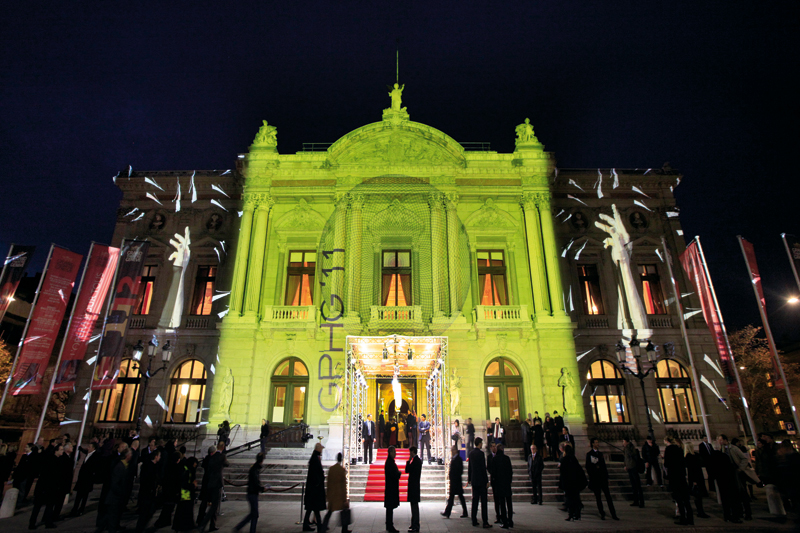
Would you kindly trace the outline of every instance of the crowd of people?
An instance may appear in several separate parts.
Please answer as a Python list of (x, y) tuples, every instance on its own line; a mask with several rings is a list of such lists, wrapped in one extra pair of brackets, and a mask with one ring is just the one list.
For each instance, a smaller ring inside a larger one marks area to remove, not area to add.
[[(81, 516), (85, 512), (89, 495), (96, 487), (100, 487), (95, 532), (120, 530), (121, 514), (130, 508), (138, 513), (136, 532), (145, 531), (160, 506), (160, 513), (153, 526), (157, 528), (170, 527), (176, 531), (204, 530), (210, 524), (210, 531), (217, 530), (215, 522), (223, 485), (222, 472), (227, 463), (224, 441), (208, 449), (208, 454), (201, 461), (194, 457), (187, 457), (185, 446), (178, 446), (178, 440), (140, 439), (136, 431), (131, 431), (128, 437), (120, 439), (107, 434), (99, 438), (92, 438), (85, 448), (75, 446), (68, 433), (45, 444), (44, 439), (27, 444), (12, 474), (13, 488), (17, 489), (17, 510), (31, 505), (28, 527), (33, 530), (43, 523), (45, 528), (52, 529), (64, 518)], [(74, 501), (70, 513), (64, 513), (62, 508), (69, 493), (74, 493)], [(198, 487), (197, 470), (201, 465), (205, 472)], [(194, 505), (200, 499), (199, 514), (195, 520)], [(134, 499), (133, 490), (137, 479), (139, 489)]]
[[(131, 506), (138, 514), (136, 532), (144, 531), (161, 508), (153, 528), (171, 527), (174, 531), (216, 530), (216, 519), (223, 491), (223, 470), (228, 464), (226, 453), (229, 429), (221, 426), (217, 446), (211, 446), (203, 460), (186, 456), (186, 449), (176, 442), (149, 438), (145, 445), (135, 432), (120, 440), (109, 435), (92, 439), (85, 448), (74, 445), (68, 433), (45, 444), (43, 439), (28, 444), (15, 467), (12, 452), (0, 442), (0, 470), (18, 491), (17, 509), (30, 505), (29, 529), (37, 529), (40, 517), (46, 528), (56, 528), (59, 520), (84, 514), (89, 494), (97, 485), (101, 488), (94, 531), (119, 531), (122, 514)], [(695, 517), (708, 518), (703, 502), (714, 491), (722, 506), (722, 519), (735, 524), (752, 518), (753, 486), (765, 487), (770, 513), (785, 517), (787, 509), (800, 510), (800, 455), (789, 441), (775, 442), (769, 433), (759, 434), (753, 460), (741, 441), (720, 434), (713, 444), (706, 437), (697, 447), (670, 434), (664, 441), (663, 451), (651, 435), (639, 450), (631, 440), (623, 440), (622, 454), (633, 496), (632, 506), (645, 507), (642, 476), (645, 484), (667, 485), (675, 504), (677, 524), (692, 525)], [(464, 518), (471, 518), (473, 526), (492, 527), (487, 502), (490, 488), (494, 499), (495, 523), (506, 529), (514, 528), (512, 493), (513, 466), (506, 452), (504, 429), (499, 419), (487, 426), (486, 440), (475, 436), (471, 418), (462, 425), (454, 421), (448, 474), (449, 498), (441, 515), (449, 519), (457, 498)], [(563, 424), (554, 448), (544, 435), (543, 421), (529, 415), (522, 432), (533, 505), (543, 505), (542, 479), (546, 460), (556, 461), (567, 521), (581, 520), (581, 492), (588, 487), (594, 494), (600, 519), (620, 520), (609, 487), (608, 467), (598, 439), (592, 438), (583, 465), (576, 455), (574, 438)], [(322, 444), (316, 444), (309, 461), (304, 500), (303, 531), (326, 531), (333, 512), (340, 511), (343, 533), (347, 533), (350, 520), (345, 471), (341, 452), (326, 476), (322, 466)], [(384, 502), (387, 532), (396, 533), (393, 512), (400, 504), (401, 467), (396, 464), (396, 447), (389, 443), (385, 471)], [(409, 447), (410, 457), (401, 471), (408, 474), (408, 500), (411, 510), (410, 532), (418, 532), (422, 457), (416, 444)], [(258, 454), (247, 475), (248, 514), (233, 528), (237, 532), (249, 524), (251, 533), (255, 532), (258, 519), (258, 495), (266, 490), (260, 481), (264, 452)], [(430, 425), (423, 413), (413, 429), (420, 443), (430, 440)], [(368, 415), (361, 432), (365, 440), (382, 435)], [(459, 443), (463, 439), (468, 448), (467, 483), (463, 485), (464, 464)], [(66, 514), (62, 508), (69, 493), (75, 493), (71, 510)], [(467, 510), (464, 488), (472, 487), (471, 513)], [(202, 481), (198, 483), (197, 467), (203, 467)], [(139, 490), (134, 499), (133, 490), (137, 479)], [(195, 518), (195, 504), (199, 499), (199, 512)]]

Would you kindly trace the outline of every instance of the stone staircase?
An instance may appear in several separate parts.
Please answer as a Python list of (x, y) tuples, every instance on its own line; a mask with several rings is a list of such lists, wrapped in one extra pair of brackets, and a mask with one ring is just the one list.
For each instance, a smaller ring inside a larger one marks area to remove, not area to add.
[[(300, 501), (302, 487), (287, 488), (306, 480), (308, 461), (311, 455), (311, 449), (283, 448), (270, 448), (267, 452), (261, 474), (261, 482), (272, 489), (261, 497), (275, 501)], [(224, 471), (226, 498), (233, 500), (245, 500), (247, 474), (258, 450), (254, 449), (229, 458), (230, 466)], [(444, 501), (446, 486), (446, 467), (423, 461), (421, 484), (421, 500), (426, 501)], [(531, 500), (532, 490), (522, 449), (505, 449), (511, 459), (514, 473), (512, 483), (513, 501), (525, 502)], [(622, 463), (609, 461), (606, 453), (611, 495), (615, 500), (628, 501), (632, 499), (628, 476)], [(352, 502), (375, 501), (374, 497), (366, 498), (368, 491), (369, 465), (358, 464), (350, 466), (350, 498)], [(558, 488), (558, 470), (556, 462), (546, 461), (543, 477), (543, 492), (545, 502), (563, 502), (563, 494)], [(649, 500), (671, 498), (669, 492), (656, 486), (650, 487), (644, 486), (645, 497)], [(588, 488), (582, 493), (585, 501), (594, 496)], [(322, 461), (326, 473), (333, 461)], [(467, 499), (471, 499), (471, 488), (467, 487), (464, 494)], [(466, 483), (468, 463), (465, 462), (463, 483)], [(398, 466), (402, 472), (405, 462), (398, 460)], [(578, 459), (583, 465), (584, 459), (583, 453)], [(198, 469), (198, 478), (202, 478), (202, 469)], [(494, 500), (490, 489), (489, 500)], [(405, 491), (400, 497), (405, 501)], [(382, 491), (378, 501), (382, 502)]]

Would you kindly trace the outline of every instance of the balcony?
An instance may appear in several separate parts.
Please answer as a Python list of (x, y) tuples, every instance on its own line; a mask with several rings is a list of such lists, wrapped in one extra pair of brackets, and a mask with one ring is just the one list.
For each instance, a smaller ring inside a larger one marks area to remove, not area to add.
[(146, 316), (142, 315), (143, 316), (133, 316), (130, 320), (129, 325), (129, 329), (146, 329)]
[[(578, 323), (582, 325), (580, 326), (587, 329), (609, 329), (609, 320), (608, 316), (602, 315), (588, 315), (586, 316), (581, 316)], [(616, 323), (613, 327), (616, 328)]]
[(423, 329), (422, 312), (421, 305), (403, 307), (393, 306), (371, 306), (370, 311), (370, 318), (369, 325), (371, 329), (381, 329), (385, 328), (394, 329), (400, 328), (409, 329)]
[(262, 322), (269, 327), (278, 328), (304, 328), (315, 325), (316, 313), (316, 308), (313, 306), (265, 306), (265, 313)]
[(648, 324), (651, 329), (668, 329), (673, 327), (670, 315), (648, 315), (647, 318)]
[(528, 326), (530, 322), (527, 305), (509, 306), (489, 306), (479, 305), (475, 307), (474, 316), (476, 325), (480, 327), (500, 327), (519, 326), (523, 325)]
[(187, 318), (186, 329), (208, 329), (210, 321), (210, 316), (191, 316)]

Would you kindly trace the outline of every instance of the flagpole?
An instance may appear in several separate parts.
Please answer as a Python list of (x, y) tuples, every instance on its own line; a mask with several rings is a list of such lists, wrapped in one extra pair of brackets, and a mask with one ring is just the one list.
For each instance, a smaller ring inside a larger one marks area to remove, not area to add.
[(717, 298), (714, 286), (707, 265), (702, 245), (700, 241), (700, 237), (696, 235), (695, 239), (697, 242), (698, 248), (706, 279), (711, 292), (722, 332), (724, 337), (735, 376), (745, 410), (748, 422), (753, 438), (755, 446), (757, 434), (748, 403), (746, 399), (738, 368), (735, 362), (735, 355), (731, 347), (721, 311)]
[(48, 405), (51, 398), (52, 392), (60, 366), (63, 353), (69, 334), (75, 311), (89, 264), (94, 246), (94, 241), (90, 246), (90, 250), (85, 263), (84, 268), (73, 304), (70, 316), (56, 363), (54, 371), (51, 378), (51, 382), (47, 392), (46, 397), (35, 436), (33, 440), (36, 443), (41, 433)]
[[(6, 271), (14, 250), (14, 243), (10, 244), (9, 252), (3, 266), (2, 271), (0, 274), (0, 280), (4, 280)], [(5, 311), (0, 312), (0, 322), (1, 324), (5, 314)], [(12, 293), (8, 298), (14, 297)]]
[(711, 434), (708, 422), (708, 418), (699, 378), (691, 349), (684, 318), (684, 311), (680, 299), (680, 295), (678, 290), (671, 263), (672, 257), (667, 247), (666, 240), (662, 234), (661, 240), (665, 255), (668, 271), (670, 277), (673, 294), (678, 309), (679, 317), (680, 327), (691, 369), (697, 397), (699, 402), (702, 420), (706, 434), (711, 439)]
[(800, 422), (787, 380), (779, 357), (777, 351), (769, 324), (765, 308), (759, 296), (756, 284), (756, 280), (753, 279), (752, 271), (744, 248), (742, 236), (737, 236), (743, 255), (751, 281), (761, 316), (766, 336), (774, 359), (779, 371), (793, 416), (795, 424), (796, 431), (800, 430)]
[(800, 288), (800, 277), (797, 270), (794, 259), (791, 252), (786, 239), (786, 233), (782, 233), (781, 236), (783, 242), (787, 253), (798, 288)]
[[(125, 253), (125, 239), (123, 239), (120, 246), (120, 251), (115, 269), (113, 281), (106, 296), (107, 300), (102, 329), (95, 358), (89, 383), (89, 389), (86, 396), (80, 429), (78, 435), (76, 450), (80, 448), (85, 427), (88, 415), (88, 411), (91, 404), (92, 388), (97, 365), (106, 330), (108, 316), (114, 292), (116, 288), (119, 270), (119, 266)], [(75, 463), (77, 466), (78, 453), (75, 453)]]
[(52, 254), (56, 244), (51, 244), (51, 246), (45, 265), (44, 269), (41, 275), (34, 299), (29, 312), (20, 342), (19, 343), (11, 369), (0, 401), (0, 412), (1, 414), (5, 403), (10, 385), (13, 380), (13, 376), (17, 365), (20, 352), (26, 338), (27, 332), (30, 324), (30, 320), (39, 298), (41, 288), (48, 269)]

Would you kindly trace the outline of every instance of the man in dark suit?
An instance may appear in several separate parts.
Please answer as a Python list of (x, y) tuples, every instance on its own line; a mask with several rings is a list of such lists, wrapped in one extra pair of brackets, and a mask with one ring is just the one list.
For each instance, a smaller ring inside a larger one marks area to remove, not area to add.
[(385, 462), (384, 471), (385, 484), (384, 493), (384, 501), (386, 529), (388, 533), (400, 533), (393, 525), (393, 510), (398, 507), (400, 502), (399, 489), (399, 482), (401, 475), (395, 461), (396, 451), (393, 446), (389, 446), (388, 451), (388, 456)]
[(463, 461), (461, 458), (458, 446), (452, 446), (451, 450), (452, 456), (449, 465), (448, 475), (449, 487), (449, 496), (446, 508), (444, 512), (440, 513), (444, 518), (449, 518), (455, 499), (458, 495), (463, 511), (461, 518), (466, 518), (469, 516), (467, 510), (462, 483), (463, 467)]
[(553, 420), (555, 425), (556, 435), (560, 435), (564, 426), (564, 422), (563, 417), (558, 414), (558, 411), (554, 410), (553, 413)]
[(523, 446), (524, 456), (526, 463), (530, 452), (530, 444), (529, 439), (532, 440), (532, 432), (531, 423), (529, 422), (530, 416), (529, 414), (529, 419), (525, 419), (520, 426), (521, 432), (521, 437)]
[(562, 427), (561, 432), (561, 436), (559, 440), (562, 441), (569, 443), (573, 448), (573, 451), (575, 448), (575, 444), (574, 437), (569, 433), (569, 429), (566, 427)]
[(699, 445), (699, 453), (702, 465), (706, 468), (708, 483), (708, 491), (716, 491), (714, 480), (715, 480), (714, 472), (712, 467), (711, 458), (714, 448), (708, 441), (708, 437), (704, 435), (702, 441)]
[(475, 439), (475, 449), (470, 453), (468, 465), (468, 483), (472, 488), (472, 510), (471, 514), (473, 526), (479, 526), (477, 518), (478, 503), (480, 502), (481, 506), (483, 527), (488, 528), (492, 527), (488, 520), (487, 499), (487, 494), (489, 481), (486, 467), (486, 463), (484, 454), (481, 450), (483, 440), (479, 437)]
[(424, 451), (427, 447), (428, 455), (428, 460), (429, 464), (432, 463), (430, 441), (430, 424), (427, 420), (425, 414), (422, 414), (422, 419), (418, 426), (419, 428), (420, 435), (419, 439), (420, 443), (420, 456), (424, 455)]
[(605, 520), (605, 513), (603, 507), (601, 496), (601, 492), (605, 494), (611, 516), (615, 520), (619, 520), (616, 514), (615, 509), (609, 488), (607, 467), (602, 453), (599, 449), (599, 440), (594, 437), (591, 441), (591, 450), (587, 453), (585, 466), (589, 479), (588, 485), (593, 491), (595, 495), (598, 509), (601, 519)]
[(528, 458), (528, 473), (532, 483), (533, 493), (531, 503), (542, 505), (543, 503), (543, 495), (542, 476), (544, 467), (543, 452), (539, 451), (538, 447), (535, 444), (530, 447), (531, 452)]
[(422, 465), (422, 461), (417, 455), (417, 447), (412, 445), (409, 449), (410, 457), (405, 466), (405, 471), (408, 475), (407, 499), (410, 504), (411, 510), (411, 525), (407, 531), (411, 533), (418, 533), (420, 530), (419, 511), (420, 493), (420, 484)]
[(500, 417), (497, 417), (491, 427), (491, 439), (489, 442), (496, 444), (505, 444), (504, 435), (504, 428), (500, 421)]
[(373, 445), (376, 434), (375, 425), (371, 418), (371, 414), (367, 414), (367, 420), (362, 423), (362, 441), (364, 445), (364, 463), (371, 464), (373, 460)]
[(406, 426), (408, 437), (409, 442), (413, 445), (417, 445), (418, 442), (416, 438), (417, 428), (417, 420), (414, 411), (410, 411), (407, 417), (406, 422)]
[(493, 488), (494, 497), (499, 506), (500, 512), (500, 521), (503, 529), (508, 529), (513, 527), (513, 511), (511, 486), (512, 482), (513, 470), (510, 459), (504, 452), (504, 446), (501, 444), (497, 446), (497, 452), (492, 463), (491, 475)]
[(382, 448), (388, 443), (388, 439), (386, 438), (384, 434), (386, 430), (386, 422), (385, 417), (384, 410), (381, 410), (379, 415), (378, 426), (378, 448)]
[(497, 454), (497, 448), (500, 443), (492, 442), (489, 446), (489, 452), (487, 456), (487, 471), (489, 475), (491, 485), (494, 497), (494, 507), (496, 516), (495, 523), (502, 523), (500, 515), (500, 501), (496, 494), (497, 491), (495, 482), (495, 478), (491, 475), (493, 471), (493, 461)]
[(466, 445), (467, 449), (466, 451), (468, 457), (474, 448), (475, 428), (471, 418), (467, 418), (466, 429), (467, 439)]
[(221, 442), (217, 446), (217, 452), (208, 460), (208, 469), (204, 472), (204, 476), (209, 476), (209, 480), (207, 484), (207, 493), (210, 505), (201, 523), (198, 524), (198, 528), (201, 533), (205, 532), (205, 527), (209, 522), (211, 523), (210, 532), (217, 529), (215, 520), (221, 497), (221, 491), (223, 487), (223, 468), (229, 465), (224, 452), (225, 448), (225, 443)]
[(105, 512), (103, 523), (99, 526), (97, 531), (102, 531), (106, 530), (112, 533), (118, 532), (121, 515), (126, 502), (125, 497), (127, 490), (128, 465), (131, 459), (132, 451), (127, 447), (120, 453), (120, 459), (115, 465), (112, 471), (109, 481), (109, 487), (104, 500), (105, 508)]
[(90, 442), (88, 447), (89, 451), (84, 460), (78, 474), (78, 478), (74, 488), (76, 495), (74, 505), (70, 515), (74, 517), (82, 515), (85, 509), (89, 494), (93, 489), (94, 481), (97, 476), (97, 472), (100, 462), (100, 456), (97, 451), (98, 445), (96, 442)]
[(642, 448), (642, 458), (645, 462), (646, 470), (645, 476), (646, 484), (649, 486), (653, 484), (653, 480), (651, 477), (651, 471), (654, 471), (656, 480), (657, 480), (659, 486), (663, 486), (660, 461), (660, 448), (653, 438), (648, 437)]
[(161, 456), (161, 452), (156, 449), (147, 455), (147, 459), (143, 463), (141, 467), (138, 500), (138, 507), (139, 517), (136, 528), (136, 533), (142, 533), (147, 526), (155, 511), (156, 499), (156, 493), (159, 481), (159, 470), (157, 466)]
[(30, 443), (25, 445), (25, 450), (13, 472), (13, 487), (19, 489), (17, 507), (21, 507), (25, 500), (33, 482), (35, 473), (35, 458), (37, 451), (34, 443)]
[(41, 471), (34, 492), (34, 501), (31, 516), (29, 522), (29, 529), (35, 529), (41, 507), (45, 507), (43, 520), (47, 528), (52, 528), (56, 527), (54, 523), (55, 518), (54, 514), (60, 481), (59, 476), (59, 459), (63, 453), (63, 447), (59, 444), (53, 446), (53, 452), (44, 457)]

